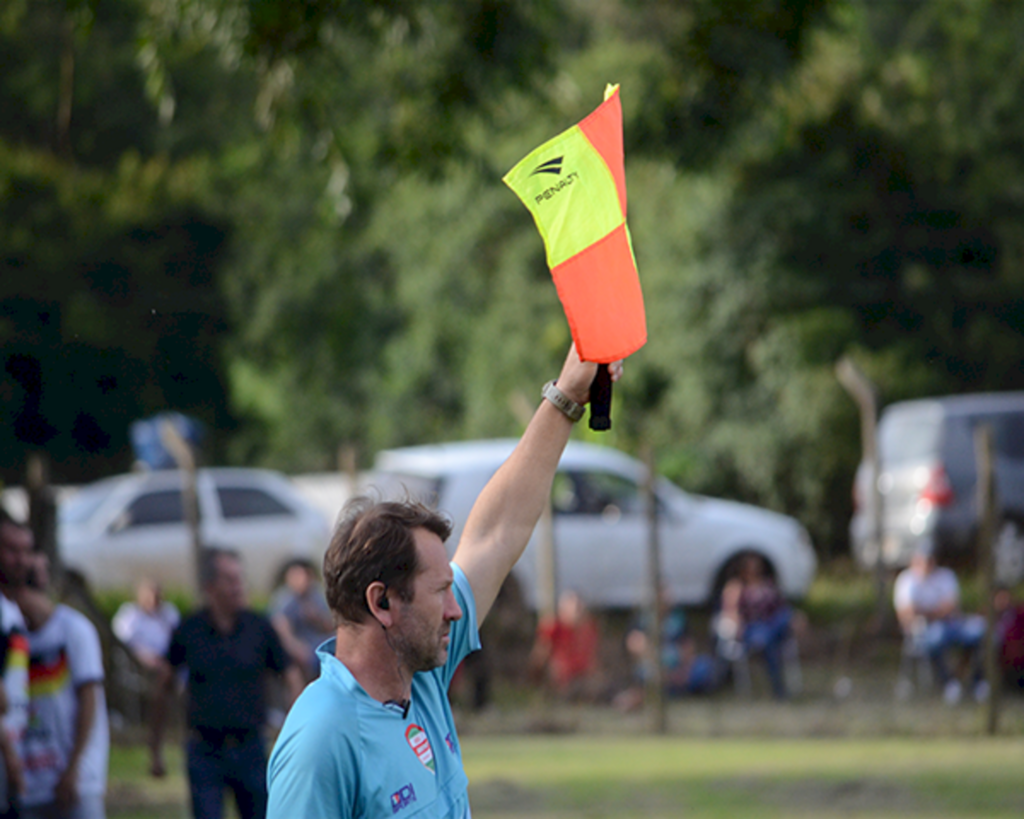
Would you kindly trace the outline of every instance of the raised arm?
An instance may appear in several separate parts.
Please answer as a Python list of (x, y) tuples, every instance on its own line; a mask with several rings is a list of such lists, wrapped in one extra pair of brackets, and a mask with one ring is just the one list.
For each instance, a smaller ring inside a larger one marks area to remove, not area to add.
[[(553, 478), (560, 458), (572, 430), (573, 422), (548, 400), (543, 400), (514, 451), (486, 485), (473, 507), (453, 559), (466, 574), (474, 593), (478, 623), (482, 622), (492, 605), (505, 578), (522, 553), (549, 497)], [(589, 389), (597, 369), (597, 364), (580, 361), (573, 344), (557, 381), (557, 386), (566, 396), (580, 404), (589, 401)], [(610, 366), (612, 379), (617, 381), (621, 373), (621, 362)]]

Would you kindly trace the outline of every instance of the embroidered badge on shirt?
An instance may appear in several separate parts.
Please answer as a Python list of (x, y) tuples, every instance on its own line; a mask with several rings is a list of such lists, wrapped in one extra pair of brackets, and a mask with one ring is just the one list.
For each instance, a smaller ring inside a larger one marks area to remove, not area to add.
[(421, 763), (433, 773), (436, 773), (436, 768), (432, 748), (428, 737), (424, 730), (419, 726), (415, 724), (411, 724), (407, 729), (405, 734), (407, 741)]

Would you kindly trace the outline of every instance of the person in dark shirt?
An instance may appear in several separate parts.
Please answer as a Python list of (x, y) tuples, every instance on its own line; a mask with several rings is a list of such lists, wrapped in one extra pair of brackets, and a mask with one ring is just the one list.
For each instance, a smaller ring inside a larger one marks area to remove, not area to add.
[(247, 608), (241, 562), (237, 554), (226, 549), (204, 549), (201, 576), (207, 606), (183, 620), (174, 633), (158, 676), (151, 740), (151, 774), (163, 776), (162, 740), (167, 701), (179, 669), (188, 669), (186, 756), (193, 814), (196, 819), (221, 819), (224, 789), (231, 788), (242, 819), (262, 819), (266, 812), (266, 756), (261, 732), (266, 716), (265, 675), (267, 671), (284, 676), (292, 702), (304, 684), (301, 672), (289, 659), (268, 619)]

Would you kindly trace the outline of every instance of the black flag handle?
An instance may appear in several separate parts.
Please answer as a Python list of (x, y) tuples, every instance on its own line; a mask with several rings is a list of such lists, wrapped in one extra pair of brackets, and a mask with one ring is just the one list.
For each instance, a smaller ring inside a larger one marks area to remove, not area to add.
[(590, 408), (589, 427), (596, 431), (608, 431), (611, 427), (611, 419), (610, 415), (612, 392), (612, 383), (609, 370), (609, 365), (600, 363), (590, 388)]

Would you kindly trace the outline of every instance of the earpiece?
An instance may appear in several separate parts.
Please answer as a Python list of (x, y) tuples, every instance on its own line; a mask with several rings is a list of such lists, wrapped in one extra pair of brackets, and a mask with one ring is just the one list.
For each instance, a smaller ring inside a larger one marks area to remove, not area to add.
[(378, 604), (380, 609), (385, 610), (389, 610), (390, 606), (388, 598), (386, 596), (382, 596)]

